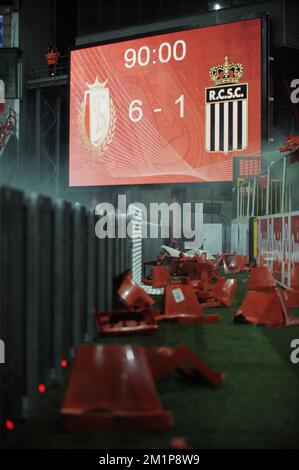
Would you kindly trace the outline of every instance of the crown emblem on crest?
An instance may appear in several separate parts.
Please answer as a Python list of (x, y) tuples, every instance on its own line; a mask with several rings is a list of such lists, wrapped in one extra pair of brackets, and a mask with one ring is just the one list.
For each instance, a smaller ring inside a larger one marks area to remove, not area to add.
[(223, 65), (218, 65), (210, 69), (210, 78), (212, 82), (216, 85), (231, 84), (238, 83), (242, 77), (244, 72), (244, 68), (242, 64), (238, 63), (229, 63), (228, 56), (225, 56), (224, 63)]
[(88, 89), (93, 89), (91, 88), (98, 87), (105, 88), (108, 81), (108, 79), (105, 80), (105, 82), (101, 83), (98, 78), (97, 76), (96, 79), (94, 83), (92, 84), (91, 84), (87, 82), (86, 83), (86, 87), (87, 85)]

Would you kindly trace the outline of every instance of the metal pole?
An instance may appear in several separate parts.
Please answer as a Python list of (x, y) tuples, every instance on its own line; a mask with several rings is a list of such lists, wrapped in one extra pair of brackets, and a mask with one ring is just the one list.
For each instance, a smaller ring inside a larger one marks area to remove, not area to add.
[(36, 113), (35, 134), (35, 151), (37, 182), (38, 186), (40, 185), (41, 179), (41, 92), (39, 88), (37, 88), (36, 91)]
[(247, 217), (249, 217), (250, 209), (250, 202), (251, 186), (251, 182), (250, 180), (247, 186), (248, 195), (247, 196)]
[(61, 98), (59, 94), (56, 98), (56, 119), (55, 140), (55, 184), (56, 196), (59, 197), (60, 183), (60, 137), (61, 115)]
[(252, 207), (251, 216), (254, 217), (255, 215), (256, 194), (256, 187), (257, 181), (256, 183), (256, 178), (254, 178), (253, 189), (252, 203)]
[(285, 194), (286, 176), (286, 158), (284, 158), (283, 161), (283, 178), (282, 189), (281, 204), (281, 208), (280, 212), (283, 213), (284, 213), (285, 209)]
[(269, 215), (269, 207), (270, 191), (270, 168), (268, 168), (267, 173), (267, 184), (266, 201), (266, 215)]

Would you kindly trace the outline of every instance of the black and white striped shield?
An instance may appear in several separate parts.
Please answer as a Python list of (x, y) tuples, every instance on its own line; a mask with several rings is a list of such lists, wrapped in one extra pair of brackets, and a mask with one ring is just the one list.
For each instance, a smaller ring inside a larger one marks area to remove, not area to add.
[(242, 151), (247, 148), (248, 144), (248, 84), (238, 84), (234, 85), (229, 85), (206, 88), (206, 101), (205, 138), (205, 148), (207, 152), (222, 152), (226, 154), (230, 152)]

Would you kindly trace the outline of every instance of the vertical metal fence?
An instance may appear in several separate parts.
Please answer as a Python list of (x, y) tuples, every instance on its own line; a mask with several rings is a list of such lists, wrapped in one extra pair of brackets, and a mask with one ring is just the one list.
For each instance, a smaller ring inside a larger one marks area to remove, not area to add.
[(98, 239), (95, 234), (96, 217), (92, 211), (80, 205), (33, 194), (26, 194), (20, 191), (0, 186), (0, 338), (5, 344), (5, 364), (0, 364), (0, 445), (5, 437), (7, 423), (29, 418), (38, 410), (39, 384), (60, 383), (62, 375), (61, 362), (70, 358), (79, 344), (85, 341), (92, 341), (96, 335), (92, 308), (102, 311), (112, 306), (113, 298), (113, 278), (130, 265), (130, 244), (128, 239)]

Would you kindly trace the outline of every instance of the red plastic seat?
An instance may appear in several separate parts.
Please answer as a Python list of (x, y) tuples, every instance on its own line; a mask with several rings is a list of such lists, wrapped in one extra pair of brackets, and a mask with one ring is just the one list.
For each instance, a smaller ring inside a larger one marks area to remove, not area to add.
[(299, 326), (299, 318), (293, 316), (290, 312), (287, 300), (287, 294), (282, 288), (277, 287), (273, 292), (268, 292), (248, 291), (239, 310), (237, 312), (234, 317), (234, 322), (246, 322), (254, 324), (260, 324), (273, 327), (288, 326)]
[(147, 350), (147, 355), (150, 367), (154, 380), (160, 380), (174, 370), (178, 370), (183, 374), (190, 377), (198, 375), (204, 378), (207, 382), (216, 387), (220, 385), (224, 379), (224, 374), (222, 373), (216, 372), (209, 368), (206, 363), (202, 360), (186, 346), (180, 346), (176, 349), (163, 347), (159, 348), (154, 348)]
[(172, 427), (173, 421), (171, 413), (163, 410), (156, 390), (152, 375), (144, 349), (139, 346), (109, 345), (92, 345), (84, 344), (78, 349), (74, 364), (72, 368), (68, 385), (61, 411), (63, 426), (66, 430), (83, 432), (88, 431), (96, 431), (105, 429), (116, 430), (131, 430), (164, 431)]
[(283, 314), (279, 298), (275, 292), (258, 292), (250, 290), (247, 293), (238, 311), (234, 316), (234, 321), (237, 322), (251, 323), (256, 325), (260, 324), (268, 326), (283, 326), (284, 322)]
[(139, 286), (132, 280), (131, 276), (129, 271), (126, 271), (123, 275), (117, 294), (127, 306), (140, 305), (144, 306), (145, 305), (152, 305), (155, 303), (154, 299), (150, 296)]
[(105, 312), (103, 313), (95, 312), (96, 321), (99, 334), (110, 335), (126, 335), (149, 334), (155, 333), (158, 328), (155, 316), (155, 311), (150, 307), (136, 309), (132, 308), (127, 310), (117, 310)]
[(165, 287), (165, 293), (164, 310), (163, 314), (158, 314), (155, 318), (159, 321), (168, 320), (172, 320), (187, 324), (198, 323), (215, 323), (219, 321), (219, 315), (202, 315), (202, 311), (200, 303), (198, 301), (196, 293), (191, 283), (189, 283), (187, 279), (183, 279), (176, 282), (174, 281)]
[(217, 282), (217, 283), (213, 288), (211, 291), (211, 295), (222, 304), (223, 304), (228, 307), (231, 307), (237, 286), (237, 280), (235, 279), (222, 279)]
[(223, 258), (223, 262), (224, 268), (225, 273), (240, 273), (246, 271), (248, 271), (248, 256), (246, 255), (235, 255), (231, 256), (231, 254), (228, 258), (228, 256), (224, 256)]
[(296, 264), (292, 269), (291, 272), (291, 288), (297, 290), (299, 290), (299, 265)]
[(156, 266), (152, 268), (152, 282), (151, 284), (153, 288), (160, 288), (164, 287), (169, 283), (171, 278), (168, 269), (164, 266)]
[(274, 290), (276, 287), (276, 283), (273, 275), (270, 271), (266, 266), (262, 267), (255, 267), (251, 268), (248, 286), (249, 291), (250, 290)]

